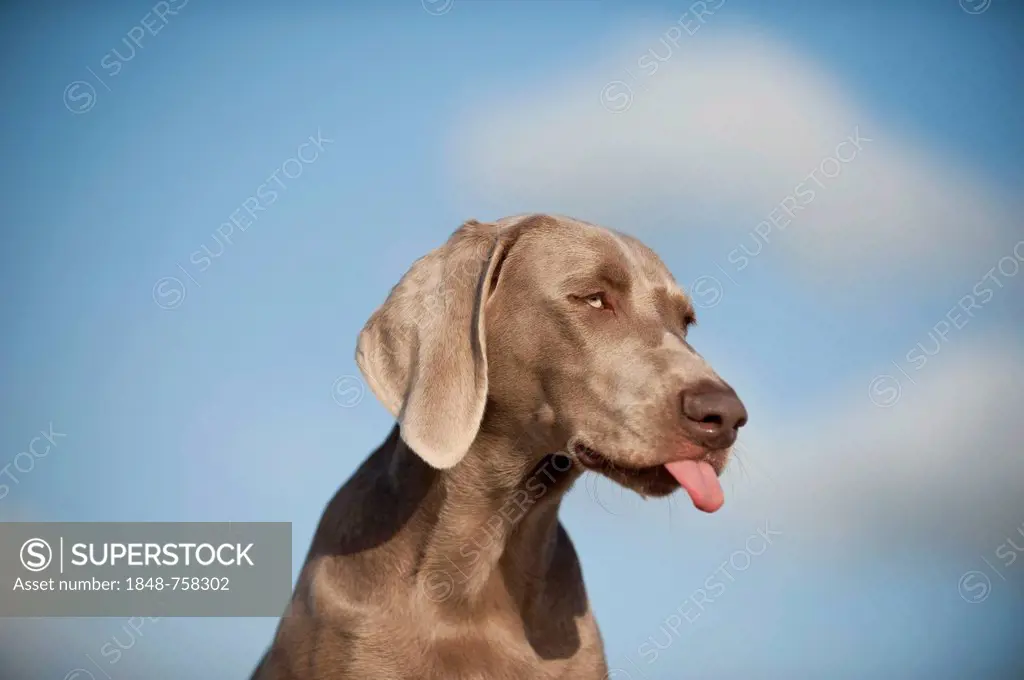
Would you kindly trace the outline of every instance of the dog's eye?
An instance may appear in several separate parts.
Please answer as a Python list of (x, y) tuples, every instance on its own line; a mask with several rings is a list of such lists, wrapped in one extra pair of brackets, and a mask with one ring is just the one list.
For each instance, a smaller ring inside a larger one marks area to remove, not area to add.
[(603, 293), (597, 293), (584, 298), (584, 301), (592, 307), (599, 309), (605, 309), (608, 307), (607, 302)]

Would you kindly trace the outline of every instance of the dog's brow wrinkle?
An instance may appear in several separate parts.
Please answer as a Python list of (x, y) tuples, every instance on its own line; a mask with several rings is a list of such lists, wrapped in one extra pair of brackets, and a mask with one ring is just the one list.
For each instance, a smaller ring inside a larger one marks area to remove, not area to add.
[[(631, 268), (636, 272), (644, 272), (644, 268), (641, 265), (636, 254), (625, 236), (613, 230), (606, 230), (611, 236)], [(643, 278), (645, 283), (649, 284), (645, 275)]]

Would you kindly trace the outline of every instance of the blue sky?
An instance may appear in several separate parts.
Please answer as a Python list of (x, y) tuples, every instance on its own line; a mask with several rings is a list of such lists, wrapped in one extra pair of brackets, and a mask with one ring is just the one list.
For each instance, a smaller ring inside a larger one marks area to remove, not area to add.
[[(991, 596), (973, 604), (960, 595), (957, 583), (1024, 525), (1019, 419), (1024, 275), (999, 275), (1002, 288), (914, 374), (905, 357), (1024, 236), (1016, 209), (1024, 176), (1021, 124), (1022, 9), (1005, 0), (971, 15), (958, 2), (762, 3), (728, 0), (645, 81), (636, 63), (688, 10), (688, 2), (499, 2), (456, 0), (444, 14), (430, 14), (419, 2), (317, 3), (304, 7), (189, 1), (112, 76), (103, 63), (153, 5), (124, 1), (89, 10), (29, 5), (3, 10), (5, 218), (3, 222), (0, 467), (50, 424), (68, 437), (0, 498), (0, 520), (292, 520), (297, 571), (323, 504), (390, 428), (390, 417), (368, 391), (349, 409), (331, 398), (335, 379), (359, 373), (352, 359), (357, 332), (409, 264), (467, 219), (537, 211), (565, 212), (638, 235), (658, 251), (685, 287), (710, 274), (723, 287), (718, 302), (700, 309), (694, 343), (745, 398), (751, 418), (740, 461), (726, 474), (727, 506), (709, 518), (678, 502), (640, 503), (600, 482), (575, 489), (562, 514), (579, 551), (611, 666), (628, 680), (821, 674), (837, 677), (1003, 677), (1020, 658), (1024, 559), (990, 575)], [(113, 677), (243, 677), (268, 643), (276, 621), (163, 619), (108, 672)], [(60, 678), (120, 631), (124, 620), (0, 620), (0, 656), (18, 678)], [(873, 139), (814, 204), (732, 281), (716, 269), (800, 179), (856, 125)], [(212, 235), (311, 135), (331, 139), (263, 214), (203, 271), (189, 257), (204, 246), (219, 251)], [(666, 637), (664, 621), (767, 522), (782, 535), (735, 576), (704, 613)], [(630, 79), (633, 106), (615, 114), (602, 106), (603, 85)], [(163, 310), (153, 287), (169, 276), (187, 286), (180, 306)], [(892, 374), (901, 384), (897, 403), (885, 403), (874, 377)], [(651, 636), (668, 646), (648, 663)]]

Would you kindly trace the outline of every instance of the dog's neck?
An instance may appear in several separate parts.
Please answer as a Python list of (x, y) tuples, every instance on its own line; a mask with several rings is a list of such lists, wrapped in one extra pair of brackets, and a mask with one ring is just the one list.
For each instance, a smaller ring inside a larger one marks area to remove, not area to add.
[[(558, 510), (563, 496), (580, 473), (567, 456), (526, 449), (523, 436), (501, 430), (486, 420), (480, 433), (463, 460), (450, 470), (425, 472), (422, 461), (400, 441), (396, 443), (390, 474), (394, 483), (429, 484), (414, 521), (422, 528), (416, 579), (426, 596), (435, 602), (469, 606), (480, 600), (491, 587), (503, 588), (525, 608), (539, 594), (551, 565), (558, 539)], [(403, 481), (402, 476), (416, 478)]]

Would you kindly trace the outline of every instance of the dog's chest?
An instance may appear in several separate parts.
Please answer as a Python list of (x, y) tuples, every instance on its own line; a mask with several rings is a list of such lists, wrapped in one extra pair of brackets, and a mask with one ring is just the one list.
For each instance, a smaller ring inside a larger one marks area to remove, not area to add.
[[(580, 631), (569, 635), (563, 644), (564, 656), (542, 657), (523, 629), (500, 616), (490, 620), (477, 622), (478, 629), (460, 626), (456, 629), (442, 625), (428, 633), (421, 630), (414, 636), (408, 627), (398, 626), (381, 636), (363, 650), (366, 654), (366, 671), (391, 680), (548, 680), (562, 679), (603, 680), (606, 670), (596, 631)], [(380, 673), (386, 667), (390, 672)]]

